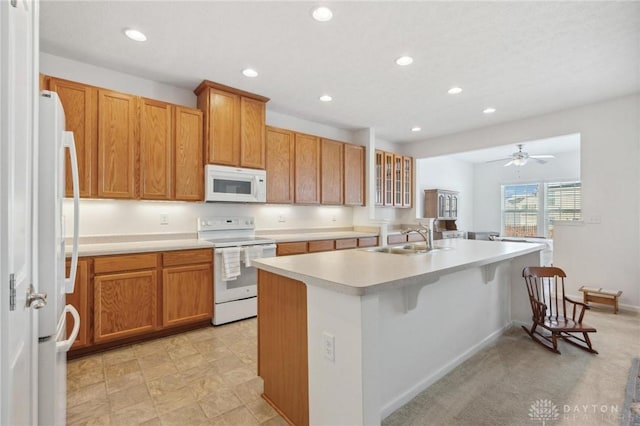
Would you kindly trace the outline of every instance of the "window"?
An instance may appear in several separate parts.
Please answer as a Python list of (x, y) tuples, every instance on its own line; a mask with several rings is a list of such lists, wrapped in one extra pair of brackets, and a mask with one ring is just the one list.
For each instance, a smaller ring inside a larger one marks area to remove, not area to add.
[(581, 182), (564, 182), (562, 183), (548, 183), (545, 188), (546, 198), (546, 210), (545, 215), (547, 234), (548, 238), (553, 238), (553, 220), (573, 221), (577, 220), (581, 220)]
[(507, 185), (503, 186), (503, 236), (517, 237), (536, 236), (538, 228), (539, 204), (539, 184), (525, 184), (521, 185)]
[(553, 220), (559, 220), (572, 221), (581, 219), (581, 182), (568, 182), (540, 183), (509, 185), (502, 185), (502, 220), (503, 228), (502, 235), (509, 237), (529, 237), (542, 236), (553, 239)]

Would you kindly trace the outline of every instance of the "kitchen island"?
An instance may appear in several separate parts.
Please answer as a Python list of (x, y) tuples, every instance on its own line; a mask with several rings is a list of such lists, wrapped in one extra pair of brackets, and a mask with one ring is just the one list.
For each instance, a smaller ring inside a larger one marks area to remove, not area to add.
[(539, 265), (539, 252), (544, 246), (539, 244), (460, 240), (438, 242), (443, 249), (423, 254), (403, 255), (377, 252), (360, 249), (255, 260), (255, 265), (259, 268), (258, 309), (258, 373), (264, 380), (264, 397), (295, 425), (375, 425), (466, 359), (494, 340), (515, 322), (529, 322), (530, 314), (521, 272), (525, 266)]

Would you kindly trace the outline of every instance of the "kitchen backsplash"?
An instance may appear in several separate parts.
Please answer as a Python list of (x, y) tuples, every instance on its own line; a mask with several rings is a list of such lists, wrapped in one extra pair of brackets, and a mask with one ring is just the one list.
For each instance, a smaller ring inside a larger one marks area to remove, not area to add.
[[(304, 206), (213, 203), (161, 202), (120, 200), (80, 200), (80, 236), (171, 233), (196, 233), (196, 221), (197, 217), (234, 215), (241, 216), (252, 216), (256, 218), (256, 228), (261, 229), (344, 227), (353, 226), (353, 211), (352, 207), (334, 206)], [(73, 213), (72, 202), (68, 199), (64, 201), (65, 233), (68, 237), (73, 228)]]

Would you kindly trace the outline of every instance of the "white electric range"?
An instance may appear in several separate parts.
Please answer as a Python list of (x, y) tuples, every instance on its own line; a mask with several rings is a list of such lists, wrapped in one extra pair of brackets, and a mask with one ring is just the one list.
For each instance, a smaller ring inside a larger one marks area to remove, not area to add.
[(218, 325), (246, 318), (257, 316), (257, 270), (251, 263), (252, 258), (267, 257), (272, 257), (276, 255), (276, 249), (275, 240), (255, 237), (255, 222), (253, 217), (226, 216), (228, 217), (217, 217), (197, 218), (198, 239), (211, 242), (214, 246), (214, 314), (212, 324)]

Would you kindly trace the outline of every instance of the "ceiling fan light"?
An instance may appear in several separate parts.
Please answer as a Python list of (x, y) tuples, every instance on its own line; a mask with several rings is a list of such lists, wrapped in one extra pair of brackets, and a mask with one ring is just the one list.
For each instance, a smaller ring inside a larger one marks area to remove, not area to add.
[(513, 160), (513, 165), (518, 166), (523, 166), (527, 163), (527, 159), (525, 158), (517, 158)]

